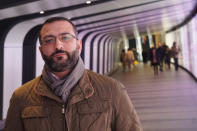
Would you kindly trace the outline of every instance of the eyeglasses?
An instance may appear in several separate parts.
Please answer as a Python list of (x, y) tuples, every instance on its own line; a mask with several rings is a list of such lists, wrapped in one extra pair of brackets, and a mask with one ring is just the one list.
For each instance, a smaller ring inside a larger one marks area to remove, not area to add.
[(65, 44), (70, 42), (74, 39), (78, 40), (77, 37), (69, 33), (64, 33), (62, 34), (61, 34), (56, 37), (52, 35), (45, 36), (43, 40), (42, 41), (42, 45), (50, 45), (55, 43), (56, 42), (56, 38), (57, 39), (63, 43), (65, 43)]

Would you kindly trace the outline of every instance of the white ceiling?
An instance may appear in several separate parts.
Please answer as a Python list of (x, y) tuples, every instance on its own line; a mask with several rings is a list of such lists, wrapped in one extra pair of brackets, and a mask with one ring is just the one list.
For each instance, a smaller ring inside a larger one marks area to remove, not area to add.
[[(44, 12), (57, 10), (64, 7), (64, 10), (57, 11), (57, 13), (52, 13), (51, 15), (43, 16), (38, 14), (38, 17), (42, 19), (47, 19), (44, 17), (49, 17), (52, 15), (59, 15), (67, 17), (71, 19), (77, 26), (78, 30), (83, 30), (88, 29), (92, 31), (99, 30), (106, 32), (110, 31), (114, 34), (113, 32), (120, 32), (117, 30), (124, 30), (129, 33), (134, 31), (132, 30), (137, 29), (142, 33), (148, 31), (152, 32), (159, 31), (166, 31), (179, 24), (189, 15), (194, 8), (196, 4), (196, 0), (101, 0), (105, 2), (99, 4), (95, 4), (85, 5), (86, 0), (41, 0), (33, 2), (2, 9), (0, 11), (0, 20), (4, 20), (10, 18), (26, 15), (31, 15), (35, 13), (39, 13), (42, 10), (46, 11)], [(97, 0), (92, 0), (92, 3), (99, 1)], [(78, 9), (77, 5), (81, 5)]]

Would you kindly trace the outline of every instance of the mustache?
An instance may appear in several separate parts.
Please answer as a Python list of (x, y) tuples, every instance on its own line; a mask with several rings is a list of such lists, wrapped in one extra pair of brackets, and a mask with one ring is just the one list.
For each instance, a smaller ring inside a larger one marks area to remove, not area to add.
[(52, 57), (57, 54), (59, 53), (63, 53), (67, 55), (69, 58), (70, 54), (66, 51), (60, 50), (56, 50), (55, 52), (51, 54), (51, 58)]

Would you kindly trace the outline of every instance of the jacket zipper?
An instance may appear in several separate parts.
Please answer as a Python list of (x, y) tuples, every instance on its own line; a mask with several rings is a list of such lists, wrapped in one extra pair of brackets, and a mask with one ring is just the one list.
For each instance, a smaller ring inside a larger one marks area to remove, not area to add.
[(66, 131), (66, 127), (65, 122), (66, 124), (65, 113), (65, 105), (63, 103), (62, 107), (62, 111), (61, 112), (63, 116), (63, 131)]

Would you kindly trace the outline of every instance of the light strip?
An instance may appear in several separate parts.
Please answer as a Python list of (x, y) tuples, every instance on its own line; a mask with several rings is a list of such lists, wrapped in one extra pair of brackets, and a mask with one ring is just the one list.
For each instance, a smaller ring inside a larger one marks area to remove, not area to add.
[(86, 1), (86, 4), (91, 4), (91, 1)]

